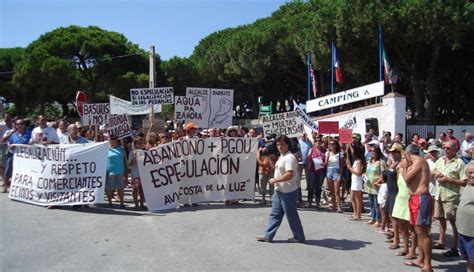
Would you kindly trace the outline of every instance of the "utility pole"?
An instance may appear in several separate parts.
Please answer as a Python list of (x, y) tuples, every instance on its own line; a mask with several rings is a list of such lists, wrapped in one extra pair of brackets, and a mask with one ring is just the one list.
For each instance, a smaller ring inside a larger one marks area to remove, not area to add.
[(149, 63), (150, 63), (149, 70), (149, 88), (154, 88), (156, 79), (155, 76), (155, 48), (154, 46), (150, 46)]

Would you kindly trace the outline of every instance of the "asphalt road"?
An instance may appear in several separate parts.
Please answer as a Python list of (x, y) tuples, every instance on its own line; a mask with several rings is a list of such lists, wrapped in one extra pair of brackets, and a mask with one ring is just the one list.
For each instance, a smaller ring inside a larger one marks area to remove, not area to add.
[[(0, 194), (0, 271), (311, 271), (418, 271), (418, 269), (404, 266), (401, 257), (395, 256), (396, 250), (388, 250), (384, 235), (376, 233), (373, 227), (361, 222), (348, 221), (348, 214), (303, 209), (299, 211), (307, 239), (306, 244), (290, 244), (285, 241), (292, 236), (287, 221), (283, 222), (273, 244), (256, 242), (255, 236), (261, 235), (266, 224), (270, 207), (248, 201), (238, 205), (226, 206), (220, 203), (203, 204), (198, 207), (186, 208), (164, 213), (135, 212), (130, 201), (126, 210), (97, 207), (77, 211), (67, 208), (49, 210), (41, 207), (9, 200), (6, 194)], [(435, 250), (433, 257), (434, 271), (465, 271), (466, 263), (459, 258), (449, 259), (441, 255), (441, 250)], [(438, 227), (434, 225), (433, 236), (437, 238)]]

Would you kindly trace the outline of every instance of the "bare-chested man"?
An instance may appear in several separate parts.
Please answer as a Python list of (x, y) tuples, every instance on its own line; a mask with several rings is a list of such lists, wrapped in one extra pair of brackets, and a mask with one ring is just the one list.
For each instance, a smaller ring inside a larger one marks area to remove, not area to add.
[(419, 148), (415, 145), (410, 144), (407, 148), (400, 164), (401, 173), (408, 186), (410, 194), (409, 204), (410, 218), (410, 222), (414, 228), (418, 239), (419, 249), (419, 255), (417, 261), (411, 264), (421, 267), (423, 271), (431, 271), (431, 238), (429, 233), (431, 225), (431, 217), (433, 209), (433, 203), (432, 198), (429, 192), (430, 172), (428, 164), (425, 159), (419, 156)]

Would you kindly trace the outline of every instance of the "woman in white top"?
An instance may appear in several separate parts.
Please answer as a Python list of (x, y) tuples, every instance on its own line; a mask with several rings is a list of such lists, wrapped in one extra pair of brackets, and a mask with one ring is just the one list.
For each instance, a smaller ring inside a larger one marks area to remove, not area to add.
[(342, 171), (343, 169), (342, 164), (344, 157), (341, 152), (339, 143), (335, 140), (331, 140), (329, 144), (329, 151), (326, 152), (325, 165), (327, 168), (327, 172), (326, 176), (328, 184), (330, 189), (331, 195), (331, 200), (333, 205), (332, 209), (337, 211), (338, 213), (342, 213), (341, 206), (341, 200), (340, 189), (342, 177)]
[(353, 215), (350, 216), (350, 220), (361, 221), (361, 215), (363, 202), (362, 191), (363, 187), (363, 183), (362, 174), (365, 173), (367, 165), (366, 166), (364, 151), (363, 147), (359, 146), (354, 146), (352, 149), (352, 157), (354, 158), (354, 162), (352, 166), (348, 160), (347, 167), (352, 175), (351, 180), (352, 180), (351, 189), (351, 196), (353, 211)]

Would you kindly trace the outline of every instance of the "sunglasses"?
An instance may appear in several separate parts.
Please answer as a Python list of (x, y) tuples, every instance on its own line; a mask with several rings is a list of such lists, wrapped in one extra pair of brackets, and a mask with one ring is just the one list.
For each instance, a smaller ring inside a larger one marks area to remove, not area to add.
[(447, 150), (451, 150), (451, 148), (449, 147), (444, 147), (443, 149)]
[(24, 123), (16, 123), (17, 126), (22, 125), (24, 125)]
[(335, 145), (335, 143), (330, 143), (330, 145)]

